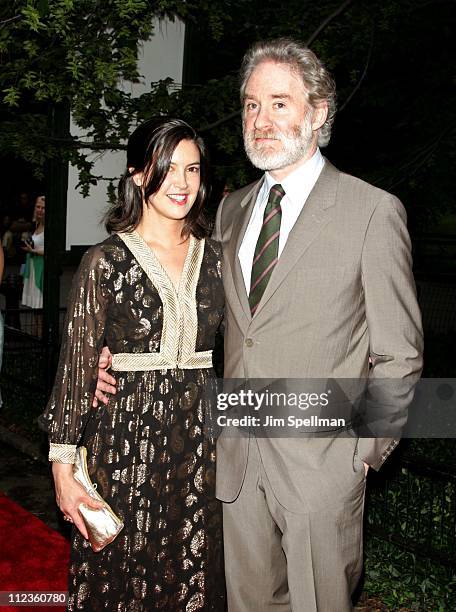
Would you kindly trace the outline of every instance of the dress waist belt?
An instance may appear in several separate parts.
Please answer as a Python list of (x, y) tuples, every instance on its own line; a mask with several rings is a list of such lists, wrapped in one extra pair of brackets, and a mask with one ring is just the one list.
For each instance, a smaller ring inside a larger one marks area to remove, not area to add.
[(177, 359), (162, 353), (117, 353), (112, 355), (112, 370), (117, 371), (142, 371), (172, 369), (187, 369), (212, 368), (212, 350), (204, 351), (195, 352)]

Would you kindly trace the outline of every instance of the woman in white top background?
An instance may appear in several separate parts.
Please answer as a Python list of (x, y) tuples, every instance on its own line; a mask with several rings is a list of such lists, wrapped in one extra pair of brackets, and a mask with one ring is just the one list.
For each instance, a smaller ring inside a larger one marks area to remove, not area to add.
[(35, 228), (30, 239), (26, 240), (22, 249), (27, 252), (25, 267), (23, 274), (24, 278), (24, 282), (22, 300), (23, 305), (33, 308), (42, 308), (43, 304), (43, 273), (44, 251), (45, 204), (45, 195), (40, 195), (36, 198), (34, 210), (34, 218)]

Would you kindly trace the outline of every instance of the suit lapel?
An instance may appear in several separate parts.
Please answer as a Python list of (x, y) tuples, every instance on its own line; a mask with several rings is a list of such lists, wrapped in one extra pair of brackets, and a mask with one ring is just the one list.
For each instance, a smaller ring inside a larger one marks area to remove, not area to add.
[(331, 207), (335, 205), (339, 178), (339, 171), (325, 159), (325, 165), (298, 218), (288, 237), (287, 241), (263, 295), (255, 315), (256, 317), (308, 248), (332, 218)]
[(243, 276), (238, 255), (256, 200), (258, 193), (264, 179), (260, 179), (249, 191), (240, 202), (240, 209), (233, 226), (231, 237), (227, 248), (229, 261), (232, 273), (234, 284), (242, 309), (250, 322), (251, 316), (250, 309)]

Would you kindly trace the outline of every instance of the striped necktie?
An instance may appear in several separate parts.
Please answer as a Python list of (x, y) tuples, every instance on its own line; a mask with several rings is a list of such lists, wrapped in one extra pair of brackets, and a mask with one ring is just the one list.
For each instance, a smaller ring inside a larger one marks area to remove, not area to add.
[(280, 184), (276, 184), (271, 187), (267, 204), (265, 209), (262, 227), (259, 236), (256, 246), (254, 256), (252, 267), (249, 301), (252, 316), (255, 314), (262, 296), (265, 290), (273, 270), (278, 261), (278, 252), (281, 220), (282, 212), (280, 203), (285, 193)]

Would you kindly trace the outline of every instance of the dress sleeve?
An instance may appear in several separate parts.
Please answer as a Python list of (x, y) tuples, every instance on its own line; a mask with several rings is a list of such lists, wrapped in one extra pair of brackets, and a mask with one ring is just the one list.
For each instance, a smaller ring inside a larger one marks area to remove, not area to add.
[(76, 446), (80, 441), (89, 417), (97, 378), (98, 357), (103, 344), (109, 295), (105, 281), (105, 273), (108, 266), (100, 246), (90, 248), (84, 256), (73, 281), (62, 338), (60, 357), (54, 386), (46, 410), (40, 418), (40, 426), (48, 432), (50, 443), (49, 460), (65, 463), (74, 463)]

